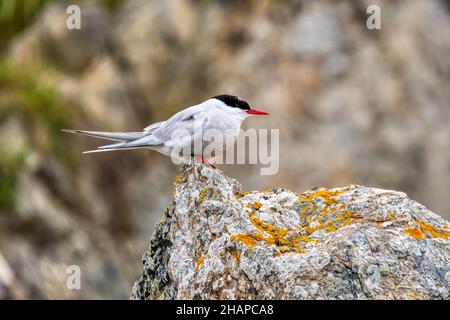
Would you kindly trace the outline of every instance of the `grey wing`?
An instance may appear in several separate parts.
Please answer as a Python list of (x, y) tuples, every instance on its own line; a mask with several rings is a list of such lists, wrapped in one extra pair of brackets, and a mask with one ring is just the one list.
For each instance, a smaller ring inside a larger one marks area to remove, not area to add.
[(163, 121), (155, 123), (154, 123), (150, 125), (143, 129), (143, 132), (146, 133), (150, 133), (158, 128), (166, 122), (167, 121)]
[(196, 106), (190, 107), (177, 113), (166, 121), (156, 123), (151, 125), (144, 129), (144, 136), (137, 139), (119, 144), (110, 145), (105, 147), (124, 148), (131, 148), (148, 147), (163, 146), (170, 141), (173, 132), (177, 129), (181, 129), (186, 130), (190, 134), (185, 137), (189, 141), (194, 134), (194, 123), (198, 118), (202, 119), (205, 113), (201, 111), (205, 110), (198, 105)]
[(172, 135), (175, 130), (187, 130), (192, 136), (194, 133), (194, 121), (198, 120), (203, 121), (203, 119), (206, 115), (204, 111), (204, 106), (197, 105), (188, 108), (177, 113), (162, 124), (151, 133), (161, 141), (169, 141)]

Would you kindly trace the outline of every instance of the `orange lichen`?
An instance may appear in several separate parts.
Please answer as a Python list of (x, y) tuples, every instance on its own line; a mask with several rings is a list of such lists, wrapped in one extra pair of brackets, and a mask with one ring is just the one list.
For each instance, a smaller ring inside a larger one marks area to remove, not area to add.
[(419, 220), (418, 223), (422, 231), (432, 238), (441, 238), (445, 239), (450, 238), (450, 232), (444, 228), (441, 228), (444, 230), (440, 230), (432, 225), (425, 222), (426, 221)]
[(274, 239), (274, 242), (285, 237), (288, 231), (288, 229), (281, 229), (277, 228), (255, 216), (253, 212), (249, 216), (252, 223), (257, 229), (263, 232), (266, 232), (270, 237)]
[(255, 202), (257, 203), (254, 203), (254, 207), (257, 211), (258, 210), (262, 207), (262, 204), (259, 202)]
[(425, 238), (424, 234), (423, 233), (420, 229), (416, 228), (412, 228), (402, 231), (406, 234), (407, 234), (412, 237), (420, 240)]
[(299, 214), (301, 218), (305, 218), (306, 216), (306, 212), (310, 209), (310, 205), (306, 205), (308, 206), (305, 206)]
[(345, 204), (340, 202), (336, 197), (348, 191), (347, 189), (333, 190), (322, 188), (317, 190), (299, 195), (298, 200), (306, 205), (299, 213), (299, 217), (306, 221), (300, 225), (308, 235), (318, 230), (323, 230), (329, 232), (334, 232), (344, 226), (346, 226), (353, 222), (353, 218), (351, 212), (347, 209)]
[(204, 264), (204, 260), (203, 256), (201, 256), (197, 259), (195, 267), (195, 271), (198, 271), (199, 267)]
[[(242, 243), (252, 248), (259, 242), (265, 242), (276, 247), (277, 251), (277, 255), (287, 253), (303, 253), (302, 247), (309, 242), (317, 241), (308, 236), (318, 230), (323, 230), (329, 232), (333, 232), (346, 225), (352, 223), (352, 214), (347, 210), (346, 206), (338, 201), (336, 197), (348, 190), (330, 190), (322, 188), (317, 190), (299, 195), (297, 195), (299, 201), (306, 204), (299, 212), (299, 216), (301, 220), (298, 228), (294, 230), (287, 228), (282, 228), (275, 226), (256, 215), (263, 205), (259, 202), (247, 204), (249, 220), (258, 231), (250, 234), (243, 234), (233, 235), (231, 239)], [(320, 203), (322, 203), (319, 210), (317, 209)]]
[(445, 231), (441, 231), (432, 225), (425, 222), (421, 220), (419, 220), (418, 223), (422, 232), (423, 232), (428, 235), (432, 238), (444, 238), (449, 237), (447, 236)]
[(338, 200), (334, 198), (336, 197), (347, 191), (346, 189), (332, 191), (332, 190), (322, 188), (314, 191), (301, 194), (297, 199), (301, 202), (313, 203), (315, 199), (320, 198), (324, 201), (325, 205), (327, 206), (338, 203)]
[(258, 217), (256, 217), (254, 212), (250, 212), (249, 215), (250, 220), (259, 232), (256, 232), (252, 234), (240, 234), (231, 236), (229, 239), (243, 243), (251, 248), (255, 246), (258, 241), (264, 242), (276, 246), (279, 253), (284, 253), (293, 252), (300, 253), (304, 252), (300, 248), (302, 243), (310, 242), (315, 240), (309, 238), (305, 235), (299, 235), (297, 231), (291, 231), (285, 228), (278, 228), (265, 221)]
[(347, 215), (346, 217), (345, 213), (342, 213), (340, 214), (336, 217), (334, 221), (340, 223), (338, 222), (342, 222), (347, 219)]
[(176, 176), (176, 180), (177, 182), (181, 182), (182, 181), (184, 177), (183, 174), (179, 174)]
[(242, 243), (251, 248), (252, 248), (256, 245), (257, 241), (253, 235), (239, 234), (235, 234), (230, 237), (231, 242), (232, 241), (237, 241)]
[(320, 223), (316, 223), (313, 228), (311, 225), (313, 223), (309, 222), (308, 222), (305, 227), (304, 227), (307, 234), (309, 235), (313, 233), (318, 230), (323, 229), (324, 225)]
[(450, 230), (449, 232), (446, 226), (442, 226), (442, 230), (422, 220), (418, 219), (416, 220), (418, 225), (417, 227), (416, 227), (404, 230), (404, 234), (405, 233), (417, 239), (421, 240), (427, 238), (440, 238), (445, 239), (450, 238)]
[(322, 215), (328, 215), (341, 210), (345, 209), (345, 205), (341, 204), (336, 197), (348, 191), (344, 189), (335, 191), (323, 188), (310, 192), (305, 193), (298, 196), (298, 201), (304, 203), (309, 204), (299, 213), (301, 217), (304, 217), (305, 213), (310, 209), (312, 204), (314, 210), (317, 210), (318, 201), (323, 203), (323, 208), (318, 212)]
[(353, 221), (353, 219), (349, 218), (343, 222), (343, 226), (346, 226), (352, 223)]

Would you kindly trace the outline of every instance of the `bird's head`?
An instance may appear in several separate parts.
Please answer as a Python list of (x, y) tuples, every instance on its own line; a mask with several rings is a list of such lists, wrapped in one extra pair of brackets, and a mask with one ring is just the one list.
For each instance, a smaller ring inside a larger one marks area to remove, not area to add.
[(246, 101), (236, 96), (225, 94), (221, 94), (223, 95), (218, 95), (211, 98), (212, 99), (216, 99), (220, 101), (227, 107), (232, 108), (230, 109), (233, 113), (242, 114), (243, 118), (244, 118), (250, 115), (269, 115), (269, 113), (258, 109), (252, 108), (250, 106)]

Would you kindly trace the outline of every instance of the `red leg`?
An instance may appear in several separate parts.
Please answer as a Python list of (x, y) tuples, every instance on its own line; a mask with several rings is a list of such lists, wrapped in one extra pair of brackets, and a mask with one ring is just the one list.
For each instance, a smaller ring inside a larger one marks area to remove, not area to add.
[(196, 156), (196, 160), (199, 162), (208, 164), (210, 166), (215, 169), (216, 169), (215, 165), (212, 165), (214, 164), (208, 162), (207, 160), (202, 157), (204, 156)]
[(196, 156), (196, 161), (201, 163), (205, 163), (205, 161), (203, 157), (204, 156)]

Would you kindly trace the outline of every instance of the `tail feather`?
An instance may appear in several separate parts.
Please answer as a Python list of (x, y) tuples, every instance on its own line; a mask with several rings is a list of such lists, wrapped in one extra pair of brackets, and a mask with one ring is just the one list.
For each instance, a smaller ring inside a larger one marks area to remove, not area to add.
[(110, 140), (119, 141), (121, 142), (101, 146), (94, 150), (86, 151), (82, 153), (93, 153), (110, 151), (135, 149), (157, 147), (163, 145), (160, 141), (149, 134), (149, 132), (110, 132), (94, 131), (74, 130), (62, 129), (63, 132), (74, 133), (105, 139)]
[(126, 144), (118, 143), (120, 144), (114, 144), (102, 146), (98, 147), (97, 149), (85, 151), (83, 153), (85, 154), (102, 152), (113, 151), (123, 150), (142, 149), (154, 149), (159, 147), (161, 146), (149, 145), (132, 145), (130, 146)]
[(119, 147), (123, 145), (127, 142), (121, 142), (117, 143), (111, 144), (101, 146), (96, 149), (106, 149), (117, 148), (121, 148)]
[(123, 142), (106, 145), (98, 147), (97, 149), (83, 152), (84, 153), (89, 153), (104, 152), (108, 151), (127, 150), (135, 149), (150, 148), (156, 148), (162, 145), (160, 143), (156, 144), (146, 143), (135, 143), (135, 141), (130, 141), (132, 142)]
[(142, 137), (145, 134), (142, 132), (114, 132), (92, 131), (76, 130), (66, 129), (62, 129), (63, 132), (79, 134), (90, 136), (98, 138), (116, 141), (131, 141)]
[(97, 153), (102, 152), (114, 151), (125, 150), (136, 149), (147, 148), (145, 147), (130, 147), (126, 148), (106, 148), (102, 149), (100, 148), (92, 150), (84, 151), (83, 154)]

